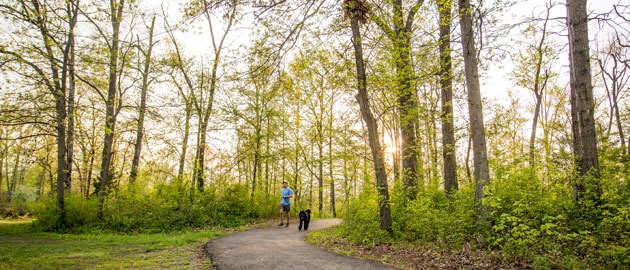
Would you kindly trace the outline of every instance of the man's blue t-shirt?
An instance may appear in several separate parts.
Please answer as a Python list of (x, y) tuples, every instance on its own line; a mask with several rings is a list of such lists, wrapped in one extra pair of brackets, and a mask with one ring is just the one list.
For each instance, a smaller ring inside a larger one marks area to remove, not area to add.
[[(289, 188), (282, 188), (281, 192), (283, 197), (286, 196), (292, 195), (294, 194), (293, 191)], [(282, 198), (281, 200), (281, 204), (286, 205), (290, 205), (290, 198)]]

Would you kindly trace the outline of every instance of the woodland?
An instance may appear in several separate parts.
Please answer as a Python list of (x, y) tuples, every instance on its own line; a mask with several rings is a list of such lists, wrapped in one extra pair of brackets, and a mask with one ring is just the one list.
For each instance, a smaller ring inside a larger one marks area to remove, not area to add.
[(29, 231), (62, 234), (121, 234), (170, 233), (210, 227), (232, 228), (254, 220), (277, 217), (281, 183), (285, 180), (294, 191), (291, 216), (310, 208), (314, 218), (342, 218), (344, 224), (318, 233), (318, 241), (330, 246), (343, 245), (370, 250), (380, 246), (410, 246), (441, 251), (474, 250), (497, 265), (546, 269), (629, 269), (630, 255), (630, 6), (626, 1), (546, 0), (180, 0), (176, 1), (130, 0), (0, 0), (0, 217), (7, 219), (33, 218)]

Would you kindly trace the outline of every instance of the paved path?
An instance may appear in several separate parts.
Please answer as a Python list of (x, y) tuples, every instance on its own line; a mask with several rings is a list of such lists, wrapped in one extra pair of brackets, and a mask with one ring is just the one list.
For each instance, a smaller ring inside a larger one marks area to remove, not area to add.
[[(385, 265), (365, 260), (353, 258), (342, 255), (318, 248), (308, 243), (304, 239), (307, 232), (297, 230), (297, 224), (293, 223), (288, 228), (282, 227), (271, 227), (244, 231), (213, 239), (205, 245), (205, 250), (216, 264), (217, 269), (310, 269), (395, 269)], [(326, 220), (315, 220), (311, 221), (308, 232), (341, 224), (341, 219), (328, 219)]]

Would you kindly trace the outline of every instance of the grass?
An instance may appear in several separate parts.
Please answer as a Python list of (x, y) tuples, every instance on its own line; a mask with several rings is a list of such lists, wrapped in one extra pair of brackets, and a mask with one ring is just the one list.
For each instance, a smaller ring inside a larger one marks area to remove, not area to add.
[(266, 226), (269, 221), (259, 221), (235, 228), (227, 229), (211, 228), (169, 233), (149, 234), (121, 235), (104, 233), (90, 234), (64, 234), (33, 232), (30, 223), (32, 221), (0, 222), (0, 269), (120, 269), (124, 268), (143, 269), (212, 269), (212, 263), (203, 252), (203, 245), (212, 238), (254, 227)]

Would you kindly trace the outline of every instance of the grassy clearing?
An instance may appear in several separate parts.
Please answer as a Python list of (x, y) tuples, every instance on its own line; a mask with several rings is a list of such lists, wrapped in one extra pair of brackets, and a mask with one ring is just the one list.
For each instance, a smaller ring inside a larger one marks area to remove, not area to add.
[(19, 222), (0, 222), (0, 269), (120, 269), (124, 268), (143, 269), (211, 269), (212, 263), (203, 252), (203, 245), (212, 238), (250, 228), (269, 225), (271, 221), (259, 221), (235, 228), (226, 229), (212, 228), (169, 233), (124, 235), (108, 234), (64, 234), (32, 232), (31, 227), (28, 221)]

